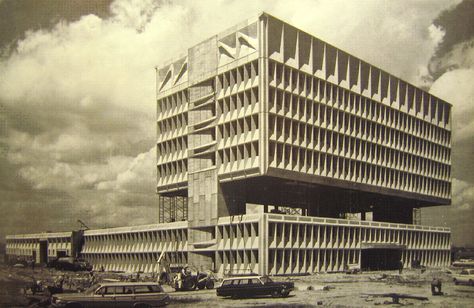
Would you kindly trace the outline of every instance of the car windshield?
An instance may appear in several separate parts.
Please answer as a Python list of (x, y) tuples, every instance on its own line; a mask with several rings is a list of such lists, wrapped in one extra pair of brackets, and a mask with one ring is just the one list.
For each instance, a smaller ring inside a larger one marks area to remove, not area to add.
[(93, 285), (84, 291), (84, 294), (92, 295), (96, 291), (99, 286), (99, 284), (95, 284)]
[(260, 280), (265, 284), (274, 282), (269, 278), (269, 277), (265, 276), (261, 277)]

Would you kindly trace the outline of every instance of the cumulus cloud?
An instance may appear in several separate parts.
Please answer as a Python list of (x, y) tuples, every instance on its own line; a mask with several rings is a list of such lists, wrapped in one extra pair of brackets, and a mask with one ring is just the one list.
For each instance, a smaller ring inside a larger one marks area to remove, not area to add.
[[(474, 20), (472, 16), (474, 9), (474, 1), (470, 0), (463, 0), (463, 1), (442, 12), (434, 21), (434, 25), (441, 27), (446, 34), (445, 37), (439, 46), (432, 60), (432, 65), (430, 65), (430, 72), (437, 78), (450, 69), (449, 63), (443, 63), (442, 58), (446, 58), (446, 55), (452, 61), (454, 57), (450, 53), (462, 46), (462, 50), (474, 37)], [(457, 58), (463, 62), (463, 59)]]
[(469, 211), (474, 210), (474, 186), (470, 183), (454, 179), (453, 184), (453, 203), (457, 205), (458, 209), (462, 211)]
[(154, 181), (156, 175), (154, 171), (156, 158), (156, 152), (154, 147), (147, 152), (140, 154), (131, 161), (126, 169), (122, 172), (118, 173), (115, 179), (108, 181), (104, 181), (97, 184), (97, 188), (100, 190), (110, 190), (126, 192), (135, 192), (147, 194), (151, 194), (155, 188)]
[(436, 72), (444, 72), (453, 70), (461, 68), (472, 68), (474, 65), (474, 39), (469, 39), (471, 40), (464, 41), (453, 46), (449, 51), (442, 55), (436, 57), (430, 62), (429, 67), (431, 71)]
[[(161, 2), (157, 1), (117, 0), (111, 4), (108, 16), (85, 15), (71, 22), (62, 21), (47, 29), (29, 31), (18, 42), (13, 52), (0, 59), (0, 105), (4, 114), (2, 120), (6, 124), (0, 135), (5, 154), (0, 162), (5, 171), (0, 174), (15, 174), (15, 184), (3, 190), (2, 208), (16, 217), (30, 213), (38, 215), (41, 207), (55, 214), (41, 216), (44, 221), (37, 229), (64, 227), (80, 218), (97, 227), (156, 222), (157, 211), (154, 145), (155, 137), (155, 85), (154, 67), (181, 53), (194, 44), (264, 10), (355, 55), (411, 82), (422, 84), (428, 62), (444, 38), (444, 30), (432, 23), (439, 13), (457, 3), (439, 0), (415, 2), (379, 1), (322, 1), (302, 0), (288, 5), (287, 1), (214, 0)], [(1, 232), (21, 232), (22, 228), (10, 223)]]

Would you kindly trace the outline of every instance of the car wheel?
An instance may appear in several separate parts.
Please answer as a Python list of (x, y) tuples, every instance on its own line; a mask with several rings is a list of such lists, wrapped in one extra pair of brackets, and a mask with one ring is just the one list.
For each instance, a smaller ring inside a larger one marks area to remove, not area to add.
[(214, 282), (211, 280), (210, 280), (206, 282), (206, 288), (209, 289), (213, 289), (214, 287)]
[(281, 292), (281, 296), (284, 297), (288, 297), (289, 295), (289, 291), (287, 290), (282, 290)]
[(271, 297), (278, 298), (276, 297), (281, 297), (281, 292), (277, 290), (273, 291), (271, 295), (273, 296)]

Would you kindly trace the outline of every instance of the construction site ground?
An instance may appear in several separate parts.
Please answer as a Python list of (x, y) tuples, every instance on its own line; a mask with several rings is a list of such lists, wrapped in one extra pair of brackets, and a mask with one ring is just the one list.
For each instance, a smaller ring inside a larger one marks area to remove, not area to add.
[[(452, 278), (460, 269), (428, 269), (423, 272), (414, 269), (406, 270), (400, 275), (397, 271), (367, 272), (355, 274), (333, 273), (316, 274), (304, 276), (272, 277), (276, 281), (289, 280), (294, 281), (296, 290), (286, 298), (273, 298), (269, 297), (238, 299), (217, 298), (215, 290), (203, 290), (176, 292), (169, 286), (164, 286), (165, 291), (169, 293), (171, 300), (169, 307), (242, 307), (302, 307), (321, 306), (344, 307), (363, 307), (384, 305), (401, 306), (407, 305), (414, 306), (439, 307), (474, 307), (474, 286), (462, 285), (454, 285)], [(52, 282), (56, 276), (64, 274), (66, 278), (65, 289), (76, 290), (86, 285), (89, 273), (62, 272), (44, 268), (16, 268), (0, 264), (0, 307), (28, 307), (28, 302), (23, 293), (22, 289), (34, 280)], [(136, 274), (130, 273), (96, 273), (97, 279), (119, 279), (136, 278)], [(443, 295), (433, 296), (431, 292), (431, 281), (434, 277), (441, 279)], [(400, 298), (399, 303), (395, 304), (390, 296), (379, 296), (389, 294), (400, 294), (426, 297), (427, 300)], [(149, 280), (153, 278), (141, 273), (139, 280)]]

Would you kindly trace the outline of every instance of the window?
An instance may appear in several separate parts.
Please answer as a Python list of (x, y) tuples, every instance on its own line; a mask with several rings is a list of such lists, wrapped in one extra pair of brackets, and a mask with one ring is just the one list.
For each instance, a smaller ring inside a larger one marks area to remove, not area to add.
[(260, 278), (260, 279), (263, 284), (267, 283), (271, 283), (273, 282), (269, 277), (265, 276), (263, 277)]
[(223, 281), (222, 285), (224, 286), (225, 285), (229, 285), (233, 284), (234, 280), (227, 280)]
[(124, 286), (125, 287), (116, 287), (115, 289), (115, 293), (116, 295), (121, 294), (119, 295), (124, 294), (133, 294), (133, 290), (132, 287), (128, 287)]
[(250, 280), (250, 284), (255, 284), (260, 285), (261, 283), (259, 279), (257, 278), (252, 279)]
[(109, 295), (114, 294), (115, 288), (116, 287), (102, 287), (104, 288), (100, 288), (96, 293), (96, 294), (105, 295)]
[(158, 292), (151, 289), (151, 286), (145, 285), (141, 285), (139, 286), (135, 286), (134, 288), (135, 294), (147, 293)]

